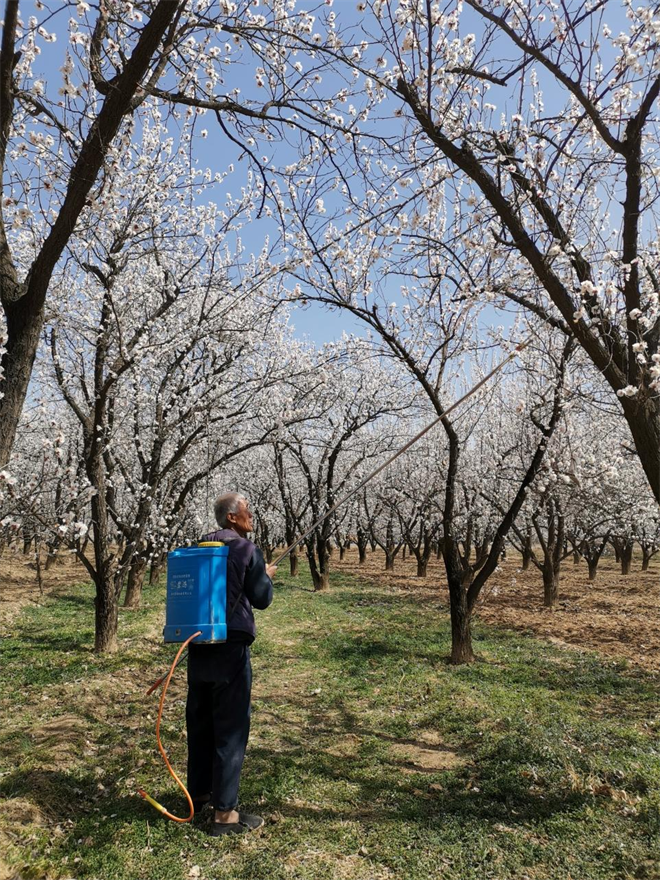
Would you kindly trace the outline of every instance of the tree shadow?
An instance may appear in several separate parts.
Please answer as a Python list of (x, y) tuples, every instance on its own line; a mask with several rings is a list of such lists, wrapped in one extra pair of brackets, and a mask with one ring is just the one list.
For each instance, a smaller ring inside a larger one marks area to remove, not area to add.
[(0, 796), (7, 799), (25, 798), (34, 803), (48, 822), (58, 824), (97, 814), (111, 814), (121, 821), (130, 821), (147, 815), (143, 801), (138, 795), (134, 798), (119, 794), (115, 783), (106, 777), (100, 777), (92, 772), (69, 771), (46, 768), (34, 768), (27, 770), (17, 770), (4, 776), (0, 782)]
[[(374, 824), (381, 822), (402, 821), (424, 827), (454, 820), (493, 824), (504, 822), (508, 825), (527, 825), (561, 814), (580, 810), (594, 798), (585, 792), (560, 790), (532, 793), (528, 782), (519, 772), (525, 765), (524, 754), (517, 767), (508, 766), (505, 773), (492, 775), (489, 768), (480, 768), (478, 783), (471, 781), (472, 766), (443, 771), (427, 771), (410, 765), (408, 761), (392, 756), (376, 761), (367, 744), (349, 759), (319, 749), (311, 754), (302, 744), (283, 752), (259, 746), (250, 748), (248, 766), (243, 788), (248, 797), (265, 799), (269, 808), (287, 816), (302, 816), (345, 821), (358, 820)], [(290, 779), (304, 780), (313, 778), (323, 791), (328, 783), (349, 784), (351, 792), (350, 801), (335, 800), (332, 806), (305, 803), (288, 795)], [(407, 743), (408, 739), (391, 738), (396, 742)], [(361, 731), (366, 736), (378, 735), (371, 731)]]

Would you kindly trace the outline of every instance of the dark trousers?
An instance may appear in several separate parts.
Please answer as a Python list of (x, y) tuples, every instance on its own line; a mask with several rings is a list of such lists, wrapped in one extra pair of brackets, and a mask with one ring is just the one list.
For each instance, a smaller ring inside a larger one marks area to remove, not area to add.
[(250, 700), (252, 676), (249, 646), (242, 642), (227, 642), (222, 644), (190, 646), (188, 669), (188, 694), (186, 710), (188, 754), (188, 790), (194, 799), (211, 792), (213, 805), (217, 810), (226, 811), (237, 807), (239, 783), (250, 727)]

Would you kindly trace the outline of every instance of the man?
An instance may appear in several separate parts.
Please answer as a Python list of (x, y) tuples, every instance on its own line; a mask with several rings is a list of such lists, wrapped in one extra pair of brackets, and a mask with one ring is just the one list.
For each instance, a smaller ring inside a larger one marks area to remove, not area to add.
[(215, 504), (215, 516), (220, 529), (206, 536), (203, 540), (223, 542), (229, 549), (227, 568), (227, 594), (228, 634), (226, 643), (210, 644), (190, 644), (188, 668), (188, 695), (186, 711), (188, 746), (188, 787), (196, 812), (211, 802), (215, 810), (212, 835), (242, 834), (263, 826), (264, 820), (260, 817), (241, 812), (237, 808), (240, 776), (250, 729), (250, 700), (252, 676), (249, 647), (257, 634), (252, 608), (265, 609), (271, 604), (273, 593), (272, 579), (277, 566), (266, 565), (261, 552), (246, 536), (253, 530), (253, 516), (244, 497), (233, 492), (219, 497)]

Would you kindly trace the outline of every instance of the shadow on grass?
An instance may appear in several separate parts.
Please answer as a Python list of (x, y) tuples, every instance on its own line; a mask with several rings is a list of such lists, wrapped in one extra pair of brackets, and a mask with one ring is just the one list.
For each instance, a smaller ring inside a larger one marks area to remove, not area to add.
[[(452, 817), (459, 821), (523, 824), (582, 808), (589, 796), (578, 792), (553, 790), (534, 796), (520, 773), (529, 756), (521, 751), (514, 762), (509, 754), (501, 774), (497, 764), (503, 756), (494, 755), (487, 766), (480, 766), (479, 787), (469, 784), (473, 767), (464, 766), (451, 770), (435, 770), (436, 790), (428, 788), (429, 776), (395, 755), (384, 756), (378, 744), (420, 745), (415, 739), (393, 736), (358, 724), (352, 713), (346, 711), (335, 727), (315, 728), (316, 734), (331, 736), (339, 743), (348, 730), (362, 739), (358, 752), (349, 759), (318, 747), (314, 750), (294, 736), (282, 737), (282, 748), (251, 746), (241, 788), (243, 804), (265, 804), (267, 812), (277, 811), (284, 816), (320, 820), (358, 820), (372, 824), (403, 821), (423, 826)], [(138, 796), (130, 797), (118, 791), (113, 775), (90, 772), (36, 768), (14, 771), (1, 778), (0, 797), (26, 799), (36, 805), (50, 824), (73, 823), (72, 835), (85, 835), (94, 821), (101, 822), (94, 835), (97, 846), (110, 843), (121, 825), (157, 820), (157, 813)], [(149, 792), (176, 814), (187, 815), (187, 809), (180, 793), (170, 790)], [(305, 795), (308, 785), (311, 799), (318, 790), (320, 803), (311, 807)], [(331, 795), (335, 786), (338, 796)]]
[[(120, 822), (149, 816), (145, 803), (138, 795), (134, 798), (118, 794), (112, 781), (105, 778), (104, 783), (92, 772), (85, 773), (39, 768), (18, 770), (3, 777), (0, 784), (0, 796), (7, 799), (18, 798), (28, 799), (36, 805), (47, 820), (56, 824), (93, 815), (111, 815)], [(100, 792), (99, 785), (104, 785)]]
[[(451, 771), (434, 771), (434, 778), (438, 781), (431, 790), (427, 784), (430, 777), (422, 771), (410, 772), (410, 764), (404, 760), (393, 758), (375, 760), (368, 748), (350, 759), (319, 750), (311, 753), (303, 745), (281, 753), (260, 747), (250, 749), (248, 771), (243, 786), (244, 796), (265, 799), (268, 807), (288, 816), (310, 814), (314, 816), (349, 821), (356, 818), (372, 823), (402, 821), (427, 827), (434, 819), (495, 823), (504, 821), (509, 825), (525, 825), (559, 814), (580, 810), (593, 799), (588, 794), (567, 790), (548, 791), (537, 795), (529, 792), (529, 782), (509, 767), (504, 778), (489, 779), (483, 767), (478, 786), (470, 784), (469, 768)], [(291, 779), (310, 782), (311, 786), (327, 792), (329, 784), (338, 784), (341, 792), (345, 785), (350, 791), (350, 798), (327, 799), (323, 806), (295, 802), (305, 799), (288, 797)], [(380, 735), (368, 730), (358, 731), (365, 736)], [(407, 739), (387, 738), (394, 742), (407, 743)]]

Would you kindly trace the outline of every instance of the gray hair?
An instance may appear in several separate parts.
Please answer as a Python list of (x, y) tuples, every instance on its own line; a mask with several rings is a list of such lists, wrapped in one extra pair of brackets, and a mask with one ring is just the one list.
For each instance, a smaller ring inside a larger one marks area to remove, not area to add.
[(240, 501), (246, 501), (245, 497), (238, 493), (225, 493), (217, 498), (214, 505), (214, 512), (217, 523), (222, 529), (227, 526), (227, 515), (231, 513), (238, 513)]

